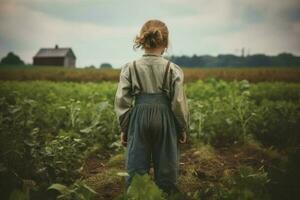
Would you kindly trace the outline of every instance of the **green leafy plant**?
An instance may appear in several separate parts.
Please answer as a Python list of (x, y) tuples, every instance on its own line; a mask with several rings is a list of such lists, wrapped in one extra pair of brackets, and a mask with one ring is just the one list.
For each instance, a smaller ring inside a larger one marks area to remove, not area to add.
[[(39, 81), (18, 82), (14, 81), (0, 81), (0, 154), (1, 166), (22, 179), (33, 179), (37, 185), (31, 193), (38, 191), (42, 192), (51, 184), (57, 182), (68, 185), (80, 177), (81, 171), (87, 158), (92, 154), (102, 158), (123, 149), (117, 145), (119, 129), (113, 107), (114, 97), (117, 84), (112, 82), (86, 83)], [(263, 83), (251, 84), (247, 81), (236, 81), (228, 82), (211, 78), (206, 80), (201, 80), (185, 85), (186, 89), (191, 116), (189, 133), (191, 143), (196, 145), (206, 143), (210, 144), (215, 147), (228, 147), (233, 144), (247, 142), (249, 138), (258, 140), (263, 145), (285, 150), (299, 146), (300, 137), (298, 133), (300, 128), (299, 101), (299, 83)], [(41, 71), (38, 75), (39, 79), (63, 80), (61, 76), (67, 76), (69, 80), (77, 80), (75, 71), (70, 74), (66, 71), (58, 72), (57, 77), (48, 77), (47, 72), (51, 69), (40, 69)], [(89, 75), (84, 74), (85, 81), (91, 80)], [(0, 184), (6, 184), (6, 179), (1, 179)], [(16, 188), (11, 187), (11, 192)]]
[(268, 176), (267, 172), (264, 171), (262, 166), (260, 169), (256, 170), (249, 166), (241, 166), (235, 175), (231, 177), (226, 177), (224, 181), (227, 186), (226, 188), (220, 188), (220, 192), (219, 195), (221, 199), (228, 200), (233, 200), (237, 199), (250, 200), (254, 199), (261, 200), (266, 200), (270, 198), (266, 187), (267, 184), (270, 180)]
[(97, 193), (92, 189), (82, 182), (78, 181), (79, 182), (76, 182), (72, 185), (68, 187), (64, 185), (56, 183), (51, 185), (48, 189), (49, 190), (55, 190), (60, 193), (59, 194), (57, 197), (57, 199), (62, 200), (93, 200), (95, 196)]
[(131, 184), (128, 189), (127, 195), (129, 200), (142, 200), (140, 199), (147, 200), (164, 200), (163, 193), (155, 184), (151, 179), (151, 178), (148, 174), (142, 175), (138, 175), (138, 174), (133, 177)]

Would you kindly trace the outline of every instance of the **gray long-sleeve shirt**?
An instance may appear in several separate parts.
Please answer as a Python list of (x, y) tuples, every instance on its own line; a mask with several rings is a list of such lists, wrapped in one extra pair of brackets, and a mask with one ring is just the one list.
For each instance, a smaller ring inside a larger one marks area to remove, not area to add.
[[(186, 131), (188, 127), (189, 123), (189, 114), (187, 102), (183, 83), (184, 79), (184, 75), (182, 69), (177, 65), (171, 62), (167, 78), (166, 88), (168, 95), (172, 101), (172, 110), (177, 120), (179, 127), (180, 131)], [(133, 66), (133, 62), (127, 62), (121, 69), (120, 76), (114, 103), (116, 113), (122, 130), (124, 129), (124, 123), (121, 122), (122, 118), (130, 109), (133, 104), (134, 99), (134, 95), (140, 92), (136, 89), (140, 87), (139, 86), (135, 72)], [(149, 93), (160, 92), (162, 91), (158, 88), (162, 86), (164, 73), (168, 62), (165, 58), (153, 54), (144, 54), (141, 58), (136, 60), (136, 67), (141, 80), (143, 91)]]

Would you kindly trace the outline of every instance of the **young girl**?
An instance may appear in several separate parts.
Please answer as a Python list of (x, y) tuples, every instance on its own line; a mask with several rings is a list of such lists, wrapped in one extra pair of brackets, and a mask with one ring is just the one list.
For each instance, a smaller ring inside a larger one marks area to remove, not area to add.
[(168, 36), (169, 34), (167, 26), (162, 22), (158, 20), (150, 20), (145, 23), (142, 28), (139, 35), (135, 39), (134, 48), (142, 48), (145, 54), (140, 58), (132, 62), (129, 62), (121, 68), (120, 78), (115, 98), (115, 109), (121, 128), (121, 143), (127, 147), (126, 158), (126, 165), (129, 176), (126, 182), (128, 187), (134, 175), (149, 173), (150, 166), (153, 161), (154, 175), (155, 183), (166, 193), (177, 191), (176, 182), (178, 174), (178, 143), (186, 143), (186, 133), (188, 126), (189, 116), (187, 102), (183, 84), (184, 77), (183, 72), (180, 67), (162, 57), (162, 55), (167, 48), (169, 43)]

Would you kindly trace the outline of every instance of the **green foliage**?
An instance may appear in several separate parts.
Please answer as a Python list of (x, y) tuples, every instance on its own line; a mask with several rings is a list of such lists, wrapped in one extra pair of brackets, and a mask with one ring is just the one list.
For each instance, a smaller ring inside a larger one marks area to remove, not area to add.
[[(188, 88), (188, 93), (196, 94), (191, 97), (189, 104), (191, 114), (190, 135), (198, 140), (202, 140), (207, 143), (210, 143), (216, 146), (231, 144), (237, 141), (244, 142), (249, 134), (249, 127), (252, 122), (255, 115), (254, 104), (250, 100), (249, 83), (246, 81), (226, 83), (225, 81), (217, 81), (214, 79), (210, 79), (205, 82), (200, 81), (196, 84), (192, 85)], [(202, 92), (195, 92), (200, 91)]]
[(123, 164), (125, 158), (124, 157), (124, 153), (122, 152), (121, 154), (117, 154), (117, 155), (111, 157), (107, 163), (107, 166), (112, 167), (116, 166), (120, 165), (119, 166)]
[(61, 194), (58, 196), (57, 197), (58, 200), (93, 200), (95, 196), (97, 193), (92, 189), (85, 184), (85, 183), (79, 181), (68, 187), (64, 185), (56, 183), (51, 185), (48, 189), (49, 190), (55, 190)]
[(82, 164), (85, 157), (83, 152), (87, 151), (87, 142), (80, 138), (80, 136), (73, 135), (69, 132), (67, 133), (61, 132), (54, 139), (46, 143), (44, 147), (34, 148), (32, 151), (34, 160), (38, 161), (36, 164), (38, 169), (39, 174), (43, 174), (47, 176), (51, 181), (67, 183), (72, 183), (75, 179), (79, 177), (80, 168)]
[(251, 100), (254, 99), (256, 103), (260, 103), (262, 100), (277, 101), (290, 101), (295, 102), (300, 101), (300, 84), (294, 83), (290, 83), (288, 84), (280, 82), (265, 82), (257, 84), (252, 84), (250, 89), (251, 97), (250, 95)]
[(232, 54), (228, 54), (215, 56), (203, 55), (204, 56), (198, 55), (194, 55), (190, 57), (188, 56), (171, 56), (170, 59), (174, 62), (181, 66), (192, 67), (200, 67), (198, 66), (205, 67), (241, 67), (248, 66), (253, 67), (270, 66), (268, 67), (275, 66), (291, 66), (300, 67), (300, 57), (289, 53), (281, 53), (276, 56), (269, 56), (264, 54), (244, 55), (244, 49), (242, 49), (242, 56), (237, 56)]
[(15, 83), (12, 85), (8, 83), (1, 84), (0, 107), (1, 111), (0, 116), (0, 148), (1, 164), (6, 168), (21, 177), (32, 177), (40, 187), (53, 182), (58, 182), (69, 184), (73, 182), (79, 177), (84, 161), (91, 152), (110, 150), (116, 148), (110, 145), (116, 141), (118, 129), (117, 123), (111, 100), (106, 99), (111, 96), (110, 84), (105, 84), (102, 91), (107, 93), (102, 93), (96, 90), (97, 86), (92, 87), (88, 84), (84, 86), (78, 84), (79, 88), (71, 84), (64, 84), (58, 85), (45, 82), (36, 82), (32, 83)]
[(9, 200), (30, 200), (29, 195), (29, 194), (21, 190), (14, 190), (11, 194)]
[[(116, 83), (104, 82), (100, 84), (92, 83), (83, 84), (62, 82), (58, 83), (45, 81), (19, 82), (10, 82), (1, 82), (0, 91), (0, 167), (8, 169), (11, 173), (23, 178), (29, 178), (34, 180), (38, 186), (35, 190), (41, 190), (53, 183), (71, 184), (79, 177), (86, 158), (93, 152), (105, 153), (107, 151), (111, 152), (120, 149), (116, 142), (118, 140), (119, 128), (113, 107)], [(298, 84), (278, 83), (274, 86), (266, 83), (251, 84), (247, 81), (238, 81), (228, 82), (212, 79), (187, 84), (186, 89), (191, 117), (189, 135), (190, 140), (194, 145), (205, 143), (217, 146), (229, 146), (236, 142), (243, 143), (247, 142), (249, 138), (254, 138), (265, 145), (283, 149), (292, 148), (298, 145), (300, 141), (298, 132), (300, 128), (299, 99), (300, 89)], [(122, 160), (122, 156), (115, 156), (108, 162), (109, 166), (119, 165)], [(253, 180), (239, 176), (233, 179), (238, 182), (245, 182), (251, 186)], [(138, 184), (131, 190), (136, 192), (145, 188)], [(228, 195), (234, 196), (238, 192), (226, 190)], [(159, 194), (150, 183), (149, 190)], [(150, 181), (146, 178), (138, 181)], [(250, 192), (257, 191), (253, 187)], [(251, 169), (244, 173), (251, 173)], [(0, 180), (1, 185), (5, 183)], [(18, 195), (16, 190), (14, 195)]]
[(300, 128), (300, 104), (291, 102), (281, 101), (275, 101), (263, 100), (260, 105), (257, 109), (257, 114), (254, 119), (254, 123), (251, 125), (250, 130), (253, 134), (259, 141), (265, 145), (270, 146), (274, 146), (281, 149), (292, 148), (300, 144), (300, 136), (299, 132)]
[(18, 56), (12, 52), (9, 52), (6, 57), (2, 58), (0, 64), (1, 65), (24, 65), (24, 61), (21, 60), (19, 56)]
[[(6, 179), (6, 183), (7, 185), (2, 188), (1, 189), (1, 198), (5, 199), (14, 200), (30, 200), (30, 189), (31, 189), (35, 186), (35, 182), (31, 180), (23, 180), (15, 174), (11, 173), (8, 171), (6, 171), (6, 177), (1, 176), (1, 178), (5, 178)], [(11, 187), (8, 187), (14, 182), (15, 186), (17, 186), (13, 188)], [(6, 191), (6, 189), (11, 190), (13, 191)], [(14, 181), (18, 180), (17, 181), (17, 182)], [(2, 187), (4, 186), (2, 185), (1, 185)]]
[(218, 146), (229, 145), (235, 142), (239, 142), (243, 143), (253, 136), (265, 145), (274, 146), (282, 148), (299, 144), (300, 140), (298, 132), (300, 123), (299, 108), (299, 100), (300, 88), (294, 84), (277, 83), (278, 89), (275, 89), (271, 84), (263, 83), (250, 85), (247, 81), (236, 81), (228, 83), (224, 81), (218, 81), (214, 79), (210, 79), (205, 81), (198, 81), (197, 84), (188, 84), (187, 91), (189, 98), (189, 105), (191, 116), (190, 130), (189, 131), (191, 137), (196, 141), (208, 143)]
[(259, 169), (255, 169), (249, 166), (240, 166), (234, 174), (230, 176), (224, 176), (217, 182), (209, 182), (205, 185), (201, 185), (200, 189), (195, 191), (193, 193), (187, 194), (191, 197), (189, 198), (197, 200), (200, 199), (223, 200), (251, 200), (255, 199), (260, 200), (266, 200), (270, 199), (269, 191), (267, 187), (270, 180), (268, 173), (264, 171), (262, 167)]
[(103, 63), (100, 65), (100, 69), (107, 69), (112, 68), (112, 65), (109, 63)]
[(129, 200), (142, 200), (140, 199), (147, 200), (164, 200), (163, 193), (155, 184), (151, 179), (151, 178), (148, 174), (142, 175), (138, 175), (138, 174), (134, 176), (131, 184), (128, 189), (127, 195)]
[(255, 199), (260, 200), (265, 200), (270, 199), (267, 191), (266, 186), (269, 181), (268, 174), (261, 168), (257, 170), (255, 170), (251, 167), (247, 166), (242, 166), (234, 176), (230, 177), (226, 177), (224, 181), (227, 186), (227, 188), (220, 188), (220, 194), (219, 192), (220, 199), (229, 200), (234, 200), (238, 199), (249, 200)]

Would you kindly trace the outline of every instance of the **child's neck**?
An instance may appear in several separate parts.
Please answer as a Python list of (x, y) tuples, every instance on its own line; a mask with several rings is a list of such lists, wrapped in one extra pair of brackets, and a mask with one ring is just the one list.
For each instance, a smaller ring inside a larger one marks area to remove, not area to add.
[(159, 56), (163, 54), (164, 52), (164, 48), (157, 48), (153, 49), (145, 49), (144, 53), (145, 51), (145, 54), (152, 54), (159, 55)]

